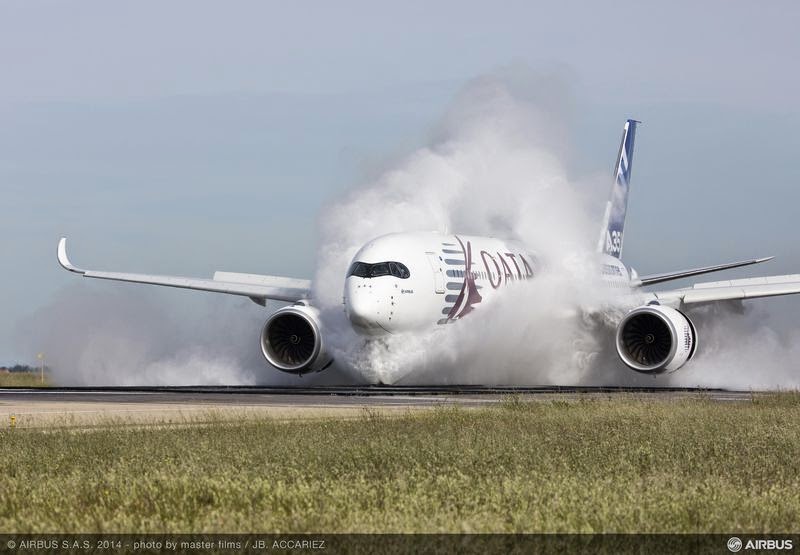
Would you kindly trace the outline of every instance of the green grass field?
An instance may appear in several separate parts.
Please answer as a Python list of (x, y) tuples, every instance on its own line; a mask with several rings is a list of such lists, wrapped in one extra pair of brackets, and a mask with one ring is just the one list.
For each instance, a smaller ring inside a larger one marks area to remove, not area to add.
[(0, 373), (0, 387), (45, 387), (50, 385), (47, 374), (45, 374), (45, 380), (43, 385), (40, 373), (24, 372), (20, 372), (6, 373)]
[(392, 417), (366, 412), (356, 420), (330, 419), (289, 423), (267, 420), (234, 423), (217, 421), (195, 426), (117, 427), (98, 429), (4, 429), (0, 434), (3, 469), (0, 479), (0, 531), (5, 532), (594, 532), (709, 532), (766, 533), (797, 531), (800, 508), (800, 394), (757, 396), (752, 402), (724, 403), (700, 399), (681, 401), (647, 401), (628, 399), (528, 403), (514, 397), (492, 409), (439, 409)]

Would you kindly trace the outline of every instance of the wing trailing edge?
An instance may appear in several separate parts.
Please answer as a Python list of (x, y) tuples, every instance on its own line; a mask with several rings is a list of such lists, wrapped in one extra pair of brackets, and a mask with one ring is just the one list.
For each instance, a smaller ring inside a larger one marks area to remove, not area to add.
[(641, 287), (660, 283), (724, 270), (747, 266), (762, 263), (773, 259), (775, 257), (771, 256), (716, 265), (666, 273), (649, 275), (638, 278), (630, 283), (634, 287)]
[(653, 293), (654, 297), (661, 303), (669, 305), (686, 305), (707, 303), (731, 300), (739, 300), (787, 295), (800, 294), (800, 274), (772, 276), (700, 283), (687, 288)]

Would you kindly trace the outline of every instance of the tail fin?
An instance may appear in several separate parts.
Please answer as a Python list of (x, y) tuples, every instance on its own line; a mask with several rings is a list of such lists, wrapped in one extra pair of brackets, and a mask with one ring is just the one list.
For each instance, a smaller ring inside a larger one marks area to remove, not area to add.
[(636, 127), (639, 122), (629, 118), (625, 124), (615, 169), (615, 178), (610, 197), (607, 203), (602, 226), (600, 237), (596, 251), (620, 258), (622, 251), (624, 227), (627, 209)]

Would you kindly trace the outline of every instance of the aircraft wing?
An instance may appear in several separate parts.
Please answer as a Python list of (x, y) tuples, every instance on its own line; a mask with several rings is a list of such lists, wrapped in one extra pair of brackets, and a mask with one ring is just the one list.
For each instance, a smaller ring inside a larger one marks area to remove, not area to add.
[(700, 283), (696, 284), (689, 288), (671, 290), (652, 293), (662, 304), (685, 305), (714, 302), (728, 300), (737, 300), (796, 294), (800, 294), (800, 274), (751, 278), (723, 281)]
[(771, 255), (770, 257), (758, 258), (704, 267), (667, 273), (644, 276), (632, 282), (632, 286), (637, 287), (646, 286), (673, 280), (709, 273), (761, 263), (774, 259)]
[(91, 278), (156, 285), (244, 296), (248, 297), (258, 304), (264, 305), (266, 300), (295, 301), (308, 298), (310, 294), (311, 282), (306, 280), (274, 276), (220, 272), (215, 273), (213, 279), (111, 272), (80, 269), (72, 264), (67, 256), (66, 245), (66, 238), (61, 238), (58, 244), (58, 260), (63, 269)]

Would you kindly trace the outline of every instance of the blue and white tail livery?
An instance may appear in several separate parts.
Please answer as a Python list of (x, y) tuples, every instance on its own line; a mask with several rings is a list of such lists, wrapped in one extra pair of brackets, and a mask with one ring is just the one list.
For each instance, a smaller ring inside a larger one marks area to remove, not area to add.
[(622, 252), (624, 227), (628, 201), (636, 127), (639, 122), (629, 118), (625, 124), (615, 168), (615, 178), (610, 197), (607, 203), (600, 237), (597, 248), (598, 252), (610, 255), (619, 259)]

